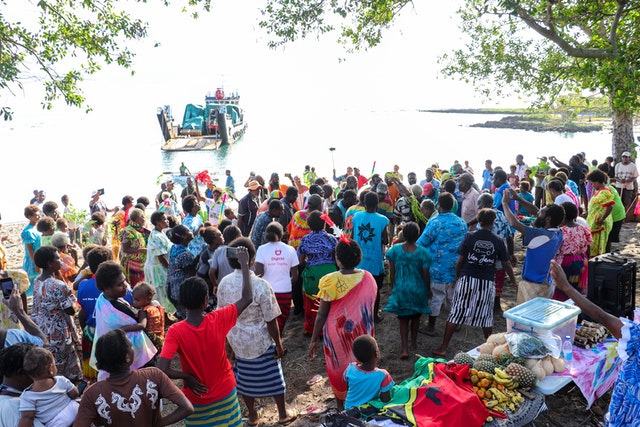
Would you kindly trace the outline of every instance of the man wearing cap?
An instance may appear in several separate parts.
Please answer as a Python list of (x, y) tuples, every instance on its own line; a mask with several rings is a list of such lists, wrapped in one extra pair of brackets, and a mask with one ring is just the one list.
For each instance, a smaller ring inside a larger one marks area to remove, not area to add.
[(247, 185), (248, 193), (238, 202), (238, 216), (237, 225), (240, 229), (243, 236), (248, 237), (255, 221), (257, 214), (259, 203), (259, 194), (262, 188), (262, 186), (255, 180), (251, 180)]
[(614, 184), (620, 195), (626, 212), (630, 212), (629, 211), (636, 198), (637, 188), (637, 183), (638, 171), (636, 165), (631, 160), (631, 153), (628, 151), (624, 151), (621, 156), (621, 161), (615, 165), (615, 182)]

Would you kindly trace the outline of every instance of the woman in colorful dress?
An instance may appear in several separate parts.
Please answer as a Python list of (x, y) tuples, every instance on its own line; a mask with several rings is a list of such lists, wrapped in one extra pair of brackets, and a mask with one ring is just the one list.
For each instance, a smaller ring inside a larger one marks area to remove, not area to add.
[[(592, 241), (591, 231), (586, 227), (575, 222), (578, 215), (578, 211), (575, 205), (571, 202), (565, 202), (561, 204), (565, 211), (565, 217), (564, 224), (560, 228), (563, 234), (563, 240), (555, 259), (562, 267), (569, 281), (574, 288), (583, 294), (586, 294), (588, 277), (588, 255), (589, 247)], [(567, 300), (567, 296), (560, 290), (556, 287), (552, 298), (559, 301), (563, 301)]]
[(587, 178), (595, 192), (589, 201), (587, 221), (591, 229), (592, 239), (589, 256), (594, 257), (601, 254), (606, 253), (606, 248), (608, 237), (613, 225), (613, 220), (610, 214), (615, 204), (614, 197), (610, 189), (606, 186), (607, 182), (607, 175), (598, 169), (590, 172)]
[(145, 280), (144, 271), (144, 266), (147, 256), (147, 240), (150, 233), (144, 228), (145, 222), (144, 210), (136, 208), (132, 208), (129, 213), (129, 221), (126, 227), (120, 231), (119, 238), (121, 245), (120, 252), (121, 256), (120, 258), (128, 283), (133, 287), (139, 282)]
[(304, 335), (312, 335), (317, 313), (319, 308), (318, 287), (319, 282), (322, 277), (337, 270), (334, 258), (334, 254), (337, 243), (336, 237), (328, 233), (324, 229), (329, 217), (317, 211), (312, 211), (307, 220), (311, 233), (303, 237), (298, 248), (297, 252), (300, 263), (304, 268), (302, 272), (304, 312)]
[(170, 250), (169, 255), (169, 263), (167, 275), (166, 289), (169, 298), (176, 309), (176, 316), (181, 319), (184, 319), (186, 315), (186, 309), (179, 304), (180, 298), (180, 288), (184, 280), (188, 278), (196, 275), (197, 258), (187, 249), (194, 237), (190, 229), (184, 225), (180, 224), (169, 231), (168, 236), (173, 245)]
[(38, 249), (34, 255), (34, 259), (37, 266), (42, 269), (42, 273), (34, 282), (32, 318), (37, 325), (48, 338), (50, 345), (49, 349), (54, 356), (58, 373), (73, 381), (82, 380), (82, 372), (78, 352), (81, 348), (80, 341), (72, 318), (75, 314), (76, 299), (70, 287), (63, 282), (55, 278), (61, 266), (60, 256), (58, 250), (51, 246), (45, 246)]
[(359, 244), (343, 235), (336, 246), (335, 255), (338, 271), (326, 275), (320, 280), (318, 295), (320, 304), (309, 349), (310, 357), (315, 359), (319, 340), (323, 337), (326, 371), (339, 409), (343, 410), (347, 392), (347, 385), (343, 377), (344, 372), (349, 364), (356, 361), (352, 351), (352, 343), (358, 336), (366, 334), (374, 336), (374, 308), (377, 292), (377, 286), (374, 278), (369, 272), (355, 268), (363, 258)]
[(172, 246), (171, 242), (163, 230), (168, 228), (167, 218), (165, 212), (157, 211), (150, 216), (150, 222), (154, 227), (151, 231), (147, 245), (147, 251), (144, 269), (145, 280), (154, 286), (156, 290), (156, 298), (161, 305), (165, 308), (166, 313), (171, 313), (175, 312), (175, 308), (167, 295), (165, 287), (169, 263), (169, 253)]
[[(21, 233), (21, 238), (24, 245), (24, 258), (22, 268), (27, 274), (30, 282), (32, 285), (39, 272), (34, 262), (34, 255), (36, 251), (40, 246), (40, 233), (36, 230), (36, 225), (40, 217), (40, 209), (34, 205), (28, 205), (24, 210), (24, 216), (30, 223), (25, 227)], [(33, 286), (30, 286), (27, 291), (27, 295), (29, 296), (33, 294)]]
[[(432, 314), (429, 303), (430, 295), (430, 281), (429, 268), (432, 263), (432, 259), (428, 251), (415, 243), (420, 236), (420, 228), (416, 222), (406, 222), (402, 230), (405, 242), (394, 245), (386, 252), (386, 257), (389, 262), (390, 274), (390, 283), (392, 291), (384, 310), (396, 314), (399, 321), (401, 344), (400, 359), (407, 359), (409, 355), (409, 348), (413, 351), (417, 350), (417, 338), (421, 314)], [(408, 344), (409, 329), (411, 333), (411, 348)]]
[(128, 224), (130, 211), (133, 207), (133, 196), (123, 196), (122, 203), (123, 207), (114, 214), (110, 222), (111, 230), (111, 247), (113, 252), (114, 260), (120, 259), (120, 247), (121, 243), (119, 235), (122, 229)]

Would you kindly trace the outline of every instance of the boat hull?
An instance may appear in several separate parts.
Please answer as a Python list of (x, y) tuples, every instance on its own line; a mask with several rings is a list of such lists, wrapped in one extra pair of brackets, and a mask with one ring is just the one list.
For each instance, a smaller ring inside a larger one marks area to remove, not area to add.
[[(161, 148), (164, 151), (181, 151), (216, 150), (220, 148), (224, 143), (222, 139), (213, 135), (196, 136), (180, 135), (180, 136), (167, 140)], [(235, 126), (228, 130), (230, 134), (227, 139), (229, 144), (233, 143), (242, 137), (246, 129), (246, 124), (239, 126)]]

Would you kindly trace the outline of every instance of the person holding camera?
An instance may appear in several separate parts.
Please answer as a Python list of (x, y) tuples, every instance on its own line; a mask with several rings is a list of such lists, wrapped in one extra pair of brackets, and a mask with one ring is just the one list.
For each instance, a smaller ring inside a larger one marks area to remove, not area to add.
[[(281, 311), (273, 289), (267, 281), (250, 272), (253, 292), (253, 302), (238, 319), (236, 325), (229, 332), (227, 339), (234, 352), (236, 364), (235, 370), (238, 393), (242, 395), (249, 412), (248, 425), (254, 426), (259, 424), (260, 415), (255, 406), (255, 398), (273, 397), (278, 409), (280, 425), (287, 425), (297, 418), (297, 413), (286, 409), (284, 393), (286, 388), (280, 359), (287, 353), (283, 346), (277, 321)], [(228, 244), (227, 257), (235, 271), (221, 280), (218, 289), (218, 309), (222, 309), (238, 300), (241, 296), (242, 284), (245, 279), (245, 272), (256, 260), (256, 250), (250, 239), (241, 237)], [(237, 252), (241, 247), (246, 248), (248, 256), (241, 260)]]

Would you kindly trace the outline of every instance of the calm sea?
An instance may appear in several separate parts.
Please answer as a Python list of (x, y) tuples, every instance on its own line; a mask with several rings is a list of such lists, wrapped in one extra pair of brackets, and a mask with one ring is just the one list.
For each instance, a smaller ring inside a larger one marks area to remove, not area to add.
[[(426, 113), (415, 111), (354, 111), (335, 109), (307, 111), (293, 107), (287, 111), (271, 111), (267, 104), (245, 106), (249, 127), (243, 139), (231, 146), (213, 152), (161, 152), (162, 136), (153, 110), (141, 116), (138, 110), (135, 117), (125, 107), (117, 116), (101, 109), (87, 115), (78, 111), (61, 110), (32, 116), (19, 116), (12, 122), (0, 124), (0, 139), (2, 154), (0, 209), (3, 222), (23, 221), (22, 212), (35, 189), (46, 190), (49, 200), (59, 201), (62, 194), (68, 194), (75, 207), (87, 208), (92, 189), (105, 188), (104, 198), (109, 206), (118, 204), (124, 195), (153, 197), (159, 190), (158, 180), (163, 172), (176, 171), (182, 161), (193, 172), (207, 170), (223, 182), (225, 169), (230, 169), (239, 188), (252, 170), (268, 179), (271, 172), (278, 172), (284, 182), (284, 173), (301, 174), (305, 164), (313, 165), (320, 176), (330, 177), (333, 163), (340, 174), (349, 166), (358, 166), (364, 174), (370, 174), (375, 164), (375, 172), (389, 171), (397, 163), (404, 175), (414, 170), (422, 180), (425, 168), (435, 162), (446, 169), (455, 161), (468, 160), (478, 176), (487, 158), (505, 167), (514, 162), (515, 154), (523, 154), (528, 165), (537, 163), (536, 157), (554, 155), (567, 161), (571, 154), (584, 150), (589, 159), (603, 160), (610, 152), (611, 140), (610, 131), (582, 134), (540, 133), (515, 130), (472, 128), (471, 124), (500, 118), (493, 115)], [(175, 117), (182, 117), (183, 106), (173, 106)]]

